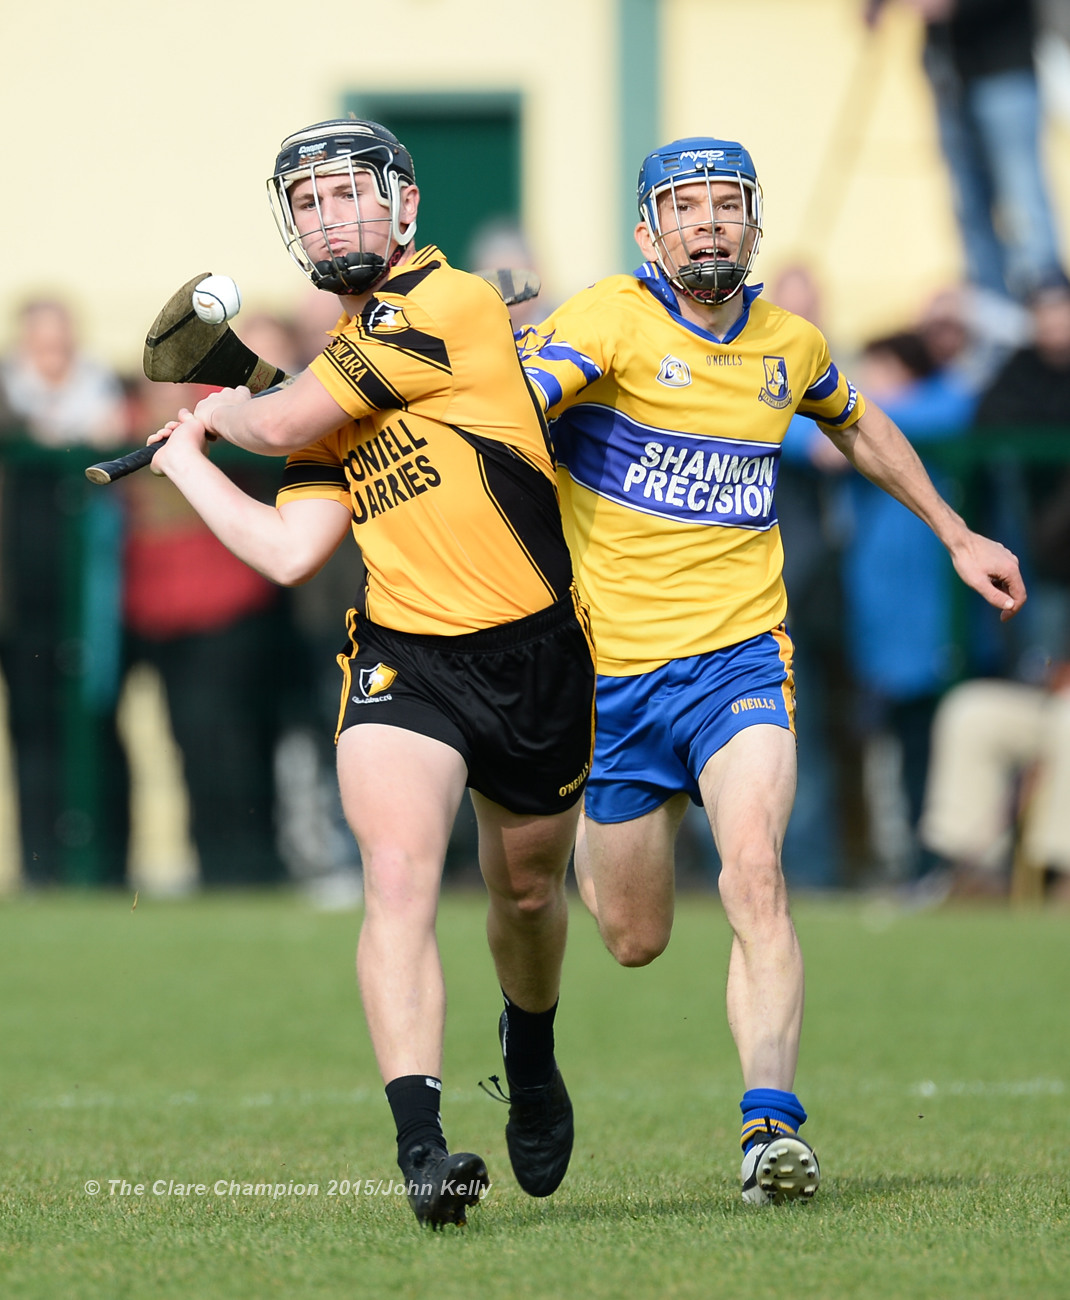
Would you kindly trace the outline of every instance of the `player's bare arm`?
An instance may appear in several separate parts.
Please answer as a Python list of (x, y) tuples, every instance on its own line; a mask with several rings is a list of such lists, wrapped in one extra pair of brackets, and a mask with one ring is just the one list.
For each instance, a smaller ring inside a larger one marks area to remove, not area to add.
[(335, 401), (310, 371), (303, 371), (289, 383), (280, 385), (253, 398), (248, 388), (225, 388), (209, 395), (197, 404), (194, 414), (207, 430), (242, 448), (263, 455), (286, 455), (302, 449), (347, 423), (351, 417)]
[(999, 543), (973, 532), (938, 493), (915, 450), (896, 424), (869, 399), (863, 417), (844, 430), (822, 425), (822, 429), (856, 469), (903, 504), (927, 524), (946, 547), (961, 579), (1001, 612), (1001, 622), (1013, 617), (1025, 602), (1026, 593), (1016, 556)]
[(153, 472), (164, 475), (174, 483), (221, 542), (239, 558), (272, 581), (287, 586), (300, 585), (318, 572), (350, 529), (350, 512), (338, 502), (325, 499), (293, 500), (276, 507), (251, 498), (207, 458), (205, 425), (185, 409), (179, 421), (172, 421), (148, 440), (164, 442), (152, 461)]

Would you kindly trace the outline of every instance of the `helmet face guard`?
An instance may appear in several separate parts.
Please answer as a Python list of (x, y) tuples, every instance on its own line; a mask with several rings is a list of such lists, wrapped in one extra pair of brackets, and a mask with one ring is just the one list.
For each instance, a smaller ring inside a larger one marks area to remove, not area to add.
[[(318, 123), (284, 139), (267, 187), (273, 214), (288, 253), (315, 287), (334, 294), (359, 295), (374, 287), (384, 277), (399, 254), (415, 237), (416, 221), (401, 229), (401, 188), (415, 183), (412, 158), (396, 137), (378, 123), (343, 119)], [(366, 224), (377, 219), (363, 216), (354, 196), (353, 218), (328, 224), (320, 204), (319, 178), (347, 174), (355, 197), (357, 172), (368, 174), (374, 182), (374, 200), (389, 213), (390, 232), (395, 249), (389, 259), (366, 248)], [(290, 198), (294, 184), (309, 179), (319, 227), (303, 234), (299, 231)], [(357, 230), (359, 249), (339, 256), (329, 250), (328, 231), (343, 227)], [(329, 256), (314, 262), (307, 253), (304, 240), (318, 233), (323, 238)]]
[[(657, 262), (672, 284), (697, 301), (710, 304), (725, 303), (739, 292), (749, 274), (761, 240), (762, 196), (751, 156), (738, 142), (699, 137), (678, 140), (648, 155), (640, 170), (638, 186), (639, 213), (653, 243)], [(738, 187), (738, 215), (725, 215), (713, 195), (713, 186), (727, 183)], [(688, 232), (702, 227), (710, 231), (708, 256), (686, 261)], [(700, 192), (697, 211), (693, 208), (694, 193), (688, 194), (688, 211), (682, 211), (681, 189), (704, 186), (704, 198)], [(669, 235), (679, 236), (675, 255), (668, 245)]]

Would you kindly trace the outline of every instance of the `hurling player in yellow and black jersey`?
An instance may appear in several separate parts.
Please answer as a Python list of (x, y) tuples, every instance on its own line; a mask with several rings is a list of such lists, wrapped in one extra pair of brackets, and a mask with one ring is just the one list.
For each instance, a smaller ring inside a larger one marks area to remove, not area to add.
[[(479, 821), (480, 864), (490, 893), (488, 937), (505, 1001), (499, 1031), (510, 1094), (507, 1144), (517, 1180), (532, 1196), (550, 1195), (566, 1172), (573, 1140), (572, 1108), (554, 1058), (553, 1031), (567, 921), (564, 880), (591, 755), (595, 671), (584, 609), (574, 586), (543, 415), (520, 367), (506, 304), (485, 280), (452, 269), (437, 248), (413, 246), (418, 199), (411, 158), (394, 136), (374, 122), (334, 121), (309, 127), (285, 140), (268, 187), (289, 252), (318, 288), (338, 295), (343, 311), (329, 347), (298, 377), (252, 401), (246, 389), (224, 389), (168, 425), (153, 467), (171, 477), (226, 546), (279, 583), (299, 583), (314, 575), (350, 530), (363, 550), (367, 584), (349, 615), (336, 753), (343, 806), (362, 853), (366, 907), (356, 962), (365, 1012), (398, 1133), (398, 1158), (418, 1220), (435, 1225), (460, 1222), (489, 1186), (485, 1163), (474, 1153), (448, 1154), (440, 1119), (445, 990), (434, 931), (440, 879), (448, 837), (466, 785)], [(207, 431), (264, 454), (291, 453), (274, 508), (246, 497), (202, 454)]]
[(738, 142), (691, 137), (648, 155), (640, 171), (638, 243), (646, 261), (636, 274), (611, 277), (576, 295), (520, 339), (525, 368), (551, 420), (566, 531), (582, 597), (590, 607), (598, 661), (596, 748), (576, 858), (582, 893), (611, 951), (623, 965), (645, 965), (666, 948), (673, 920), (673, 840), (689, 797), (704, 805), (721, 858), (720, 892), (734, 936), (728, 980), (728, 1012), (743, 1074), (743, 1196), (756, 1202), (812, 1196), (820, 1176), (814, 1151), (796, 1134), (806, 1115), (793, 1090), (802, 1016), (803, 965), (786, 898), (779, 854), (795, 790), (794, 693), (775, 493), (781, 441), (796, 411), (813, 417), (854, 466), (919, 514), (947, 546), (960, 576), (1010, 617), (1025, 599), (1016, 561), (1004, 548), (972, 533), (939, 497), (903, 435), (836, 370), (823, 337), (811, 324), (761, 300), (761, 287), (745, 284), (761, 235), (761, 196), (751, 156)]

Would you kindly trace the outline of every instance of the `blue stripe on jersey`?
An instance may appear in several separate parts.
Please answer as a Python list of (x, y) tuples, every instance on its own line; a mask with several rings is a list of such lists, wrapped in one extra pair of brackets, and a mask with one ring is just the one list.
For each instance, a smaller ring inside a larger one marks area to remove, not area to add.
[(545, 402), (545, 409), (548, 410), (561, 401), (563, 394), (562, 386), (554, 375), (537, 367), (527, 365), (523, 367), (526, 375), (533, 385), (537, 387), (543, 395)]
[(847, 380), (847, 400), (845, 408), (838, 416), (832, 417), (821, 415), (815, 417), (821, 424), (833, 427), (843, 425), (850, 417), (857, 403), (858, 396), (857, 389)]
[(603, 497), (625, 507), (674, 521), (766, 531), (777, 522), (774, 497), (780, 454), (779, 444), (695, 435), (641, 424), (615, 409), (586, 402), (569, 409), (550, 426), (556, 455), (576, 483)]
[(828, 368), (806, 391), (804, 395), (804, 400), (820, 401), (828, 398), (835, 392), (839, 382), (839, 371), (833, 362)]
[(538, 352), (539, 357), (548, 361), (568, 361), (577, 367), (585, 377), (588, 384), (602, 377), (603, 371), (589, 357), (568, 345), (547, 343)]

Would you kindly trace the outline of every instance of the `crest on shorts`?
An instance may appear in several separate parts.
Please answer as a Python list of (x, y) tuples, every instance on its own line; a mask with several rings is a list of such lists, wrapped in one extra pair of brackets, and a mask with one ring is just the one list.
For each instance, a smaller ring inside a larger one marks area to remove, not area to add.
[(359, 674), (359, 689), (366, 699), (388, 690), (398, 676), (396, 670), (380, 662), (375, 667), (361, 670)]
[(658, 382), (666, 386), (677, 388), (687, 386), (691, 383), (691, 375), (688, 365), (683, 361), (668, 353), (661, 361), (659, 372), (656, 377)]
[(759, 400), (777, 409), (782, 409), (789, 405), (792, 399), (788, 382), (785, 358), (776, 356), (765, 356), (763, 360), (764, 370), (764, 389), (758, 393)]

